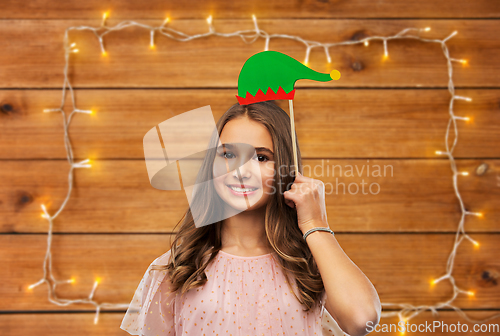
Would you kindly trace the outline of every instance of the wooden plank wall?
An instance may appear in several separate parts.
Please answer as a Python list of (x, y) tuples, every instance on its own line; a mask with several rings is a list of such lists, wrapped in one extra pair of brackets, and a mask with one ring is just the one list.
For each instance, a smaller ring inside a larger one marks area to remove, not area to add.
[[(466, 216), (464, 229), (481, 244), (478, 250), (466, 239), (458, 249), (453, 270), (458, 287), (477, 292), (473, 298), (460, 294), (454, 303), (473, 318), (481, 319), (500, 312), (500, 229), (500, 115), (499, 36), (500, 2), (487, 0), (281, 1), (228, 2), (224, 1), (67, 1), (41, 0), (26, 2), (5, 0), (0, 3), (0, 112), (0, 313), (1, 335), (101, 335), (125, 335), (119, 326), (125, 310), (101, 311), (99, 324), (93, 325), (95, 308), (90, 305), (57, 306), (49, 302), (45, 284), (28, 292), (27, 286), (40, 280), (47, 243), (47, 221), (40, 217), (43, 203), (52, 215), (60, 207), (68, 190), (68, 166), (63, 140), (63, 119), (59, 113), (42, 113), (43, 109), (60, 105), (64, 62), (62, 43), (66, 27), (81, 25), (99, 26), (103, 11), (110, 10), (109, 26), (130, 18), (158, 26), (168, 14), (172, 27), (189, 34), (207, 32), (206, 18), (212, 14), (216, 30), (223, 32), (254, 28), (251, 15), (256, 14), (261, 28), (267, 32), (289, 34), (323, 42), (354, 40), (373, 35), (392, 35), (406, 27), (433, 28), (425, 36), (442, 39), (455, 30), (459, 33), (448, 43), (452, 57), (468, 59), (468, 66), (453, 64), (456, 94), (473, 98), (472, 102), (456, 101), (455, 114), (473, 118), (471, 122), (458, 121), (459, 138), (454, 154), (458, 170), (470, 172), (469, 176), (458, 176), (457, 183), (467, 210), (484, 212), (484, 218)], [(391, 165), (394, 172), (383, 177), (353, 176), (309, 175), (333, 183), (380, 185), (379, 194), (330, 193), (327, 197), (329, 221), (343, 249), (375, 284), (382, 301), (425, 305), (449, 300), (453, 290), (446, 280), (431, 288), (428, 280), (443, 275), (461, 215), (459, 203), (453, 189), (450, 161), (434, 152), (444, 149), (445, 132), (449, 119), (446, 63), (439, 45), (406, 40), (389, 43), (389, 59), (382, 62), (382, 43), (331, 49), (332, 63), (330, 68), (322, 51), (312, 50), (309, 66), (324, 73), (333, 67), (342, 72), (341, 84), (325, 85), (310, 81), (299, 81), (294, 106), (298, 136), (306, 165), (369, 167)], [(96, 38), (89, 32), (70, 32), (70, 40), (76, 42), (81, 52), (73, 55), (69, 71), (79, 109), (96, 109), (95, 115), (76, 114), (69, 130), (76, 161), (92, 158), (92, 169), (77, 169), (71, 199), (54, 223), (53, 270), (56, 279), (76, 278), (76, 284), (58, 285), (57, 296), (74, 299), (87, 297), (97, 276), (103, 278), (94, 297), (100, 302), (128, 303), (149, 262), (169, 249), (170, 232), (188, 205), (183, 192), (162, 192), (150, 187), (143, 159), (142, 138), (148, 129), (172, 116), (201, 106), (210, 105), (217, 119), (235, 100), (237, 77), (246, 58), (264, 49), (264, 39), (248, 45), (238, 38), (209, 37), (185, 43), (158, 36), (156, 50), (149, 50), (149, 32), (133, 28), (107, 35), (105, 42), (109, 57), (102, 58)], [(269, 47), (301, 60), (306, 52), (301, 43), (285, 40), (272, 40)], [(448, 323), (467, 322), (451, 309), (434, 317), (427, 311), (411, 321), (417, 323), (438, 320)], [(477, 174), (477, 168), (486, 164), (488, 168), (484, 174)], [(380, 323), (394, 323), (398, 320), (386, 318)], [(288, 112), (287, 102), (280, 101), (281, 106)]]

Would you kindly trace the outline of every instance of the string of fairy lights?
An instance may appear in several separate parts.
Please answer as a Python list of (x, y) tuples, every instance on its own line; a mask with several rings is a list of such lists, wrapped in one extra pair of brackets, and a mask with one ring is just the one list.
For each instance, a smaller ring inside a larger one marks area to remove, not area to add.
[[(212, 16), (207, 18), (208, 32), (201, 34), (189, 35), (167, 26), (170, 21), (167, 17), (160, 26), (152, 26), (132, 21), (124, 21), (112, 27), (105, 25), (110, 13), (105, 12), (100, 27), (82, 26), (69, 27), (65, 30), (64, 41), (65, 63), (61, 105), (57, 108), (44, 109), (43, 112), (60, 112), (63, 118), (64, 134), (64, 140), (68, 161), (70, 165), (68, 176), (68, 189), (66, 197), (57, 211), (51, 215), (47, 210), (44, 204), (41, 204), (43, 218), (47, 220), (49, 225), (46, 252), (43, 264), (43, 278), (28, 287), (28, 291), (46, 282), (48, 286), (48, 298), (50, 302), (60, 306), (65, 306), (73, 304), (93, 304), (96, 308), (94, 323), (97, 324), (101, 308), (128, 308), (128, 304), (99, 303), (93, 297), (101, 279), (96, 277), (92, 290), (87, 298), (72, 300), (60, 298), (56, 295), (56, 288), (58, 284), (75, 283), (75, 278), (64, 280), (56, 280), (52, 272), (52, 256), (51, 249), (53, 222), (63, 210), (69, 200), (73, 186), (73, 178), (74, 170), (78, 168), (92, 168), (89, 159), (74, 163), (72, 147), (69, 138), (69, 126), (73, 116), (77, 113), (91, 114), (96, 112), (89, 110), (84, 110), (76, 108), (75, 95), (68, 74), (69, 65), (71, 60), (71, 54), (80, 52), (75, 43), (70, 43), (69, 32), (74, 31), (90, 31), (94, 33), (99, 42), (102, 55), (107, 56), (103, 38), (107, 34), (134, 26), (143, 28), (150, 31), (150, 48), (155, 49), (155, 36), (159, 34), (181, 42), (185, 42), (213, 35), (223, 37), (239, 36), (247, 44), (253, 43), (260, 37), (265, 39), (265, 50), (269, 50), (269, 43), (272, 38), (284, 38), (298, 41), (304, 44), (306, 49), (304, 64), (308, 65), (309, 56), (312, 48), (323, 48), (327, 61), (331, 63), (329, 48), (350, 45), (363, 44), (368, 47), (370, 42), (382, 41), (384, 53), (382, 59), (389, 59), (388, 42), (393, 40), (412, 39), (422, 42), (440, 44), (447, 62), (448, 76), (448, 90), (450, 94), (449, 113), (450, 117), (445, 136), (445, 145), (446, 151), (436, 151), (436, 155), (443, 155), (448, 157), (453, 174), (452, 178), (454, 190), (460, 205), (462, 214), (456, 232), (454, 245), (448, 259), (445, 274), (436, 279), (431, 281), (431, 287), (443, 280), (449, 280), (453, 287), (453, 295), (449, 300), (432, 305), (423, 305), (417, 306), (401, 303), (382, 303), (383, 307), (401, 309), (382, 313), (382, 317), (398, 316), (400, 321), (405, 323), (423, 311), (430, 310), (434, 316), (439, 308), (451, 308), (458, 312), (462, 317), (471, 322), (482, 323), (499, 316), (498, 314), (482, 320), (474, 320), (470, 318), (459, 308), (452, 304), (459, 294), (473, 296), (475, 291), (459, 288), (452, 273), (457, 249), (462, 242), (464, 238), (470, 241), (475, 247), (479, 247), (479, 243), (470, 237), (465, 231), (464, 226), (465, 219), (468, 215), (483, 217), (483, 213), (470, 211), (466, 209), (457, 185), (458, 176), (466, 176), (470, 173), (463, 171), (458, 171), (453, 154), (458, 138), (457, 120), (464, 121), (470, 121), (469, 117), (457, 116), (454, 112), (454, 104), (458, 99), (470, 102), (472, 98), (456, 95), (453, 79), (453, 62), (467, 64), (467, 60), (450, 57), (447, 42), (458, 33), (455, 31), (444, 39), (432, 39), (419, 36), (423, 32), (427, 32), (431, 28), (407, 28), (392, 36), (372, 36), (354, 41), (350, 40), (332, 43), (323, 43), (304, 39), (298, 36), (279, 34), (269, 34), (259, 28), (256, 17), (252, 15), (254, 30), (241, 30), (230, 33), (221, 33), (216, 31), (213, 25)], [(71, 98), (72, 108), (68, 118), (64, 107), (68, 91)], [(449, 145), (450, 129), (453, 124), (455, 137), (451, 149)]]

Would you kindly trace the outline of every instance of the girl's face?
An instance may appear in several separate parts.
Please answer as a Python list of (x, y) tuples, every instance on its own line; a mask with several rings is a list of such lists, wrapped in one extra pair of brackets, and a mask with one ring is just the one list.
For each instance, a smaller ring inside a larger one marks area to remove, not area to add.
[[(241, 211), (257, 209), (267, 204), (269, 198), (272, 193), (274, 177), (274, 163), (273, 142), (270, 134), (266, 127), (259, 123), (245, 117), (231, 120), (225, 125), (219, 138), (220, 140), (214, 164), (214, 186), (219, 196), (226, 203), (233, 208)], [(237, 162), (246, 155), (247, 161), (242, 165)], [(239, 147), (230, 144), (248, 144)], [(224, 172), (221, 174), (221, 167)]]

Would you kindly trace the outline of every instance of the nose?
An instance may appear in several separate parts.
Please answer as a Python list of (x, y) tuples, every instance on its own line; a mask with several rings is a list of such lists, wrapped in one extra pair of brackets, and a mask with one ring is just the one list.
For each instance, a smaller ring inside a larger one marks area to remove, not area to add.
[(253, 172), (252, 164), (251, 160), (249, 161), (248, 161), (243, 165), (235, 169), (233, 173), (233, 177), (234, 177), (236, 181), (241, 182), (248, 180), (252, 177)]

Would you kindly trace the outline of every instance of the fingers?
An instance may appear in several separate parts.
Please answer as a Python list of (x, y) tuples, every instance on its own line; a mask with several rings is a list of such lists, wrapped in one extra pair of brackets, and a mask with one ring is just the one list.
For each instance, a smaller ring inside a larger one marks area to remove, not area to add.
[(294, 208), (297, 201), (297, 194), (293, 192), (287, 191), (286, 190), (283, 194), (285, 199), (285, 203), (289, 206), (293, 208)]

